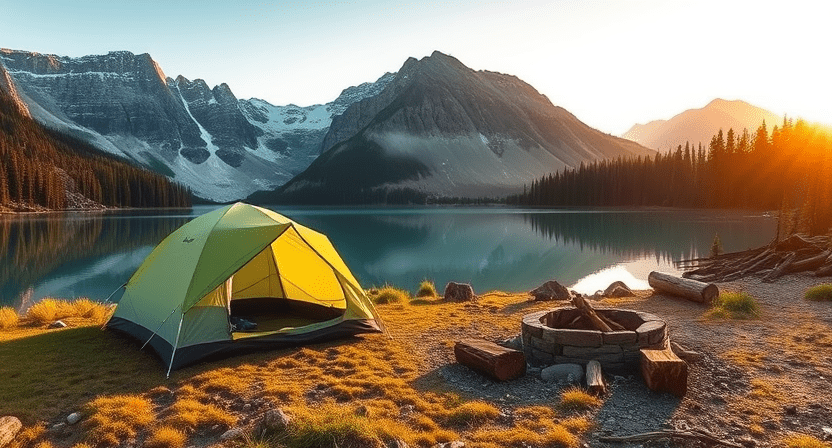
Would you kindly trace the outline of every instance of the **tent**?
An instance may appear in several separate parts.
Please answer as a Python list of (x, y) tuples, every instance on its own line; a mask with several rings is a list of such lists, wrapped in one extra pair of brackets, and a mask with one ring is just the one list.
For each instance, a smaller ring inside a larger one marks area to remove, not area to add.
[[(293, 345), (363, 333), (382, 331), (383, 326), (372, 304), (327, 237), (270, 210), (238, 202), (199, 216), (177, 229), (156, 246), (126, 284), (113, 316), (105, 326), (126, 333), (151, 346), (168, 366), (168, 372), (206, 357), (249, 349)], [(245, 331), (231, 325), (240, 318), (256, 324), (256, 328)]]

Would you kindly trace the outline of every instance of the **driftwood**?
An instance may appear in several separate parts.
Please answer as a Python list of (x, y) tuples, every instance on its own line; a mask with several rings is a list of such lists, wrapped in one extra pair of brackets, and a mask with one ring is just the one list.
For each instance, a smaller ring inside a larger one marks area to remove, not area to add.
[(455, 358), (461, 364), (501, 381), (517, 378), (524, 375), (526, 370), (525, 356), (523, 352), (503, 347), (488, 341), (477, 339), (468, 339), (456, 343), (454, 349)]
[(658, 439), (673, 438), (679, 438), (697, 440), (712, 445), (721, 445), (736, 448), (744, 448), (743, 445), (721, 439), (710, 433), (702, 430), (687, 430), (683, 431), (675, 430), (663, 430), (659, 431), (637, 434), (626, 436), (603, 436), (598, 438), (599, 442), (609, 443), (642, 442)]
[(827, 276), (832, 275), (832, 244), (830, 244), (830, 237), (825, 235), (816, 236), (793, 235), (781, 241), (777, 241), (760, 248), (725, 254), (715, 257), (691, 259), (678, 262), (678, 266), (685, 270), (683, 277), (705, 282), (722, 282), (731, 281), (751, 275), (761, 275), (764, 281), (773, 281), (785, 274), (812, 271), (818, 276)]
[(586, 375), (585, 373), (587, 387), (589, 392), (595, 395), (603, 395), (606, 391), (606, 385), (603, 377), (600, 363), (596, 360), (590, 360), (586, 367)]
[(648, 387), (652, 390), (662, 392), (669, 392), (679, 397), (685, 396), (687, 389), (688, 366), (685, 361), (676, 356), (670, 347), (661, 350), (645, 349), (640, 349), (641, 357), (641, 362), (640, 364), (642, 376)]
[(680, 296), (697, 302), (710, 304), (712, 300), (719, 295), (719, 291), (718, 286), (691, 279), (676, 277), (668, 274), (652, 271), (648, 276), (648, 283), (655, 290), (673, 295)]
[[(589, 302), (587, 302), (581, 294), (575, 294), (572, 299), (572, 303), (581, 313), (581, 315), (586, 317), (597, 329), (603, 332), (621, 331), (626, 329), (620, 324), (597, 313)], [(580, 316), (571, 322), (567, 327), (571, 326), (579, 320)]]

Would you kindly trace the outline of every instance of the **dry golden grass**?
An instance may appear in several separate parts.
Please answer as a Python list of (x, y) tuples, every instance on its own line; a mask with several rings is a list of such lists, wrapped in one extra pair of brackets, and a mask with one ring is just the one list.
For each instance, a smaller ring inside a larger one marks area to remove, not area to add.
[(434, 282), (429, 280), (423, 280), (420, 284), (415, 295), (418, 298), (422, 298), (427, 297), (431, 298), (433, 297), (437, 297), (437, 293)]
[(558, 404), (559, 408), (569, 412), (584, 411), (601, 405), (602, 401), (598, 398), (590, 394), (583, 389), (582, 388), (573, 386), (563, 391)]
[(713, 301), (713, 305), (706, 315), (712, 318), (747, 319), (753, 318), (759, 316), (759, 306), (755, 298), (744, 292), (723, 292)]
[[(250, 446), (297, 447), (314, 446), (315, 439), (330, 447), (334, 436), (338, 446), (380, 446), (398, 438), (414, 448), (423, 448), (455, 440), (465, 440), (470, 447), (525, 446), (575, 447), (591, 422), (581, 417), (561, 418), (553, 406), (514, 407), (513, 418), (502, 418), (496, 403), (452, 391), (435, 373), (446, 361), (437, 351), (451, 353), (453, 341), (446, 336), (463, 328), (470, 336), (496, 340), (516, 333), (521, 315), (549, 306), (528, 302), (526, 295), (483, 294), (477, 303), (460, 304), (426, 300), (424, 306), (411, 306), (405, 301), (377, 306), (393, 338), (379, 334), (288, 349), (265, 351), (205, 363), (175, 371), (168, 381), (161, 361), (132, 341), (94, 327), (49, 330), (19, 327), (0, 336), (8, 350), (0, 351), (0, 365), (11, 365), (12, 378), (0, 385), (0, 414), (22, 415), (28, 429), (44, 416), (51, 420), (71, 409), (83, 408), (87, 416), (82, 426), (89, 444), (96, 447), (122, 445), (129, 439), (147, 443), (164, 426), (187, 432), (193, 430), (202, 434), (215, 424), (228, 428), (242, 417), (243, 404), (262, 399), (282, 408), (296, 423), (290, 435), (249, 439)], [(32, 353), (40, 353), (32, 363)]]
[(169, 426), (161, 426), (161, 427), (154, 429), (143, 445), (148, 448), (180, 448), (184, 447), (187, 440), (187, 436), (184, 432)]
[(832, 448), (831, 445), (816, 438), (808, 435), (799, 434), (797, 435), (791, 435), (784, 438), (782, 442), (785, 448)]
[(16, 327), (18, 324), (19, 318), (16, 312), (13, 308), (9, 307), (2, 307), (0, 310), (0, 330), (7, 330)]
[(237, 418), (213, 404), (205, 404), (192, 398), (179, 398), (169, 409), (164, 421), (167, 425), (192, 431), (201, 427), (210, 427), (214, 425), (219, 425), (227, 429), (236, 423)]
[(410, 299), (410, 295), (407, 291), (387, 285), (382, 288), (370, 290), (369, 298), (376, 304), (407, 303)]
[(155, 421), (152, 403), (148, 399), (138, 395), (117, 395), (108, 397), (99, 397), (88, 404), (85, 409), (85, 414), (90, 415), (84, 421), (89, 441), (97, 445), (106, 446), (117, 446), (125, 439), (136, 437), (138, 431), (147, 427)]
[(44, 326), (50, 324), (56, 320), (70, 318), (76, 318), (85, 319), (84, 323), (103, 324), (107, 320), (114, 310), (113, 305), (107, 305), (84, 298), (73, 301), (60, 300), (51, 298), (46, 298), (29, 307), (23, 319), (27, 324)]

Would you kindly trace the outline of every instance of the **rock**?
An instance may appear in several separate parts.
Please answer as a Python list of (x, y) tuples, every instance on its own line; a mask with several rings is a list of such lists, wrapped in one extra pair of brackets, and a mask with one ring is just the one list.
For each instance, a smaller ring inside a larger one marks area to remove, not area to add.
[(364, 405), (360, 405), (360, 406), (356, 408), (355, 413), (357, 416), (366, 417), (368, 414), (368, 408)]
[(534, 296), (535, 301), (569, 300), (572, 299), (568, 289), (556, 281), (548, 281), (537, 288), (529, 292), (530, 295)]
[(572, 382), (581, 382), (583, 378), (583, 370), (582, 366), (578, 364), (565, 363), (563, 364), (557, 364), (544, 368), (541, 372), (541, 378), (545, 381), (569, 381), (570, 375), (572, 379)]
[(387, 444), (387, 448), (409, 448), (409, 447), (406, 442), (403, 441), (399, 439), (395, 439)]
[(453, 282), (449, 282), (446, 286), (444, 292), (444, 300), (454, 302), (463, 302), (476, 301), (477, 297), (474, 293), (473, 289), (470, 284), (457, 283)]
[(255, 434), (262, 434), (265, 432), (271, 432), (278, 433), (284, 431), (291, 422), (291, 418), (280, 409), (273, 409), (266, 412), (257, 424), (255, 428)]
[(241, 428), (232, 428), (223, 433), (220, 437), (220, 441), (226, 441), (238, 439), (244, 437), (244, 430)]
[(787, 415), (796, 415), (797, 413), (797, 409), (795, 405), (789, 405), (784, 407), (784, 410)]
[(757, 443), (753, 438), (746, 436), (747, 437), (740, 438), (739, 441), (742, 445), (746, 447), (751, 448), (756, 447)]
[(245, 403), (242, 408), (243, 413), (244, 412), (248, 412), (251, 410), (252, 406), (250, 403)]
[(452, 441), (454, 442), (441, 443), (434, 445), (433, 448), (463, 448), (465, 447), (465, 443), (461, 441)]
[(83, 415), (79, 412), (75, 412), (70, 414), (66, 417), (66, 421), (69, 425), (73, 425), (79, 422), (83, 417)]
[(50, 329), (64, 328), (67, 327), (67, 324), (60, 320), (58, 320), (56, 321), (51, 323), (48, 327)]
[(623, 297), (632, 297), (636, 295), (632, 291), (627, 285), (620, 281), (615, 281), (606, 288), (603, 293), (603, 296), (606, 297), (618, 298)]
[(832, 437), (832, 427), (821, 427), (822, 431), (824, 434), (825, 438), (829, 438)]
[(522, 346), (522, 336), (518, 334), (514, 337), (506, 339), (500, 342), (499, 345), (508, 348), (522, 351), (523, 347)]
[(12, 441), (20, 431), (22, 428), (22, 424), (20, 420), (13, 416), (4, 416), (0, 418), (0, 448), (4, 447)]

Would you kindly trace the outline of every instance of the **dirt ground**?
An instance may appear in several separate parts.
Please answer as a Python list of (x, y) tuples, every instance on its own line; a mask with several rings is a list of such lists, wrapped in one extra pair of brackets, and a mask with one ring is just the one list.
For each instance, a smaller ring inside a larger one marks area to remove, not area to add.
[[(832, 303), (807, 301), (802, 297), (806, 289), (825, 280), (806, 274), (787, 275), (774, 283), (763, 283), (756, 277), (718, 285), (721, 291), (745, 292), (757, 299), (761, 311), (758, 318), (743, 320), (706, 318), (708, 308), (704, 305), (647, 291), (636, 291), (637, 297), (594, 302), (596, 307), (620, 307), (652, 312), (667, 321), (671, 340), (703, 355), (703, 360), (690, 364), (688, 394), (682, 399), (649, 391), (637, 371), (629, 375), (610, 376), (611, 390), (602, 407), (594, 415), (595, 427), (583, 437), (588, 446), (701, 446), (696, 442), (675, 441), (605, 444), (598, 441), (601, 436), (622, 436), (668, 429), (704, 429), (726, 440), (748, 446), (776, 446), (788, 434), (807, 434), (822, 440), (832, 440), (832, 362)], [(448, 338), (474, 336), (495, 339), (511, 336), (502, 329), (491, 330), (474, 326), (469, 329), (459, 329), (457, 334), (423, 333), (419, 347), (429, 365), (422, 367), (436, 374), (434, 380), (444, 382), (469, 396), (505, 405), (544, 403), (556, 396), (562, 386), (543, 382), (534, 370), (524, 378), (505, 383), (494, 383), (456, 363), (447, 345)], [(525, 302), (517, 302), (514, 307), (523, 307)]]

